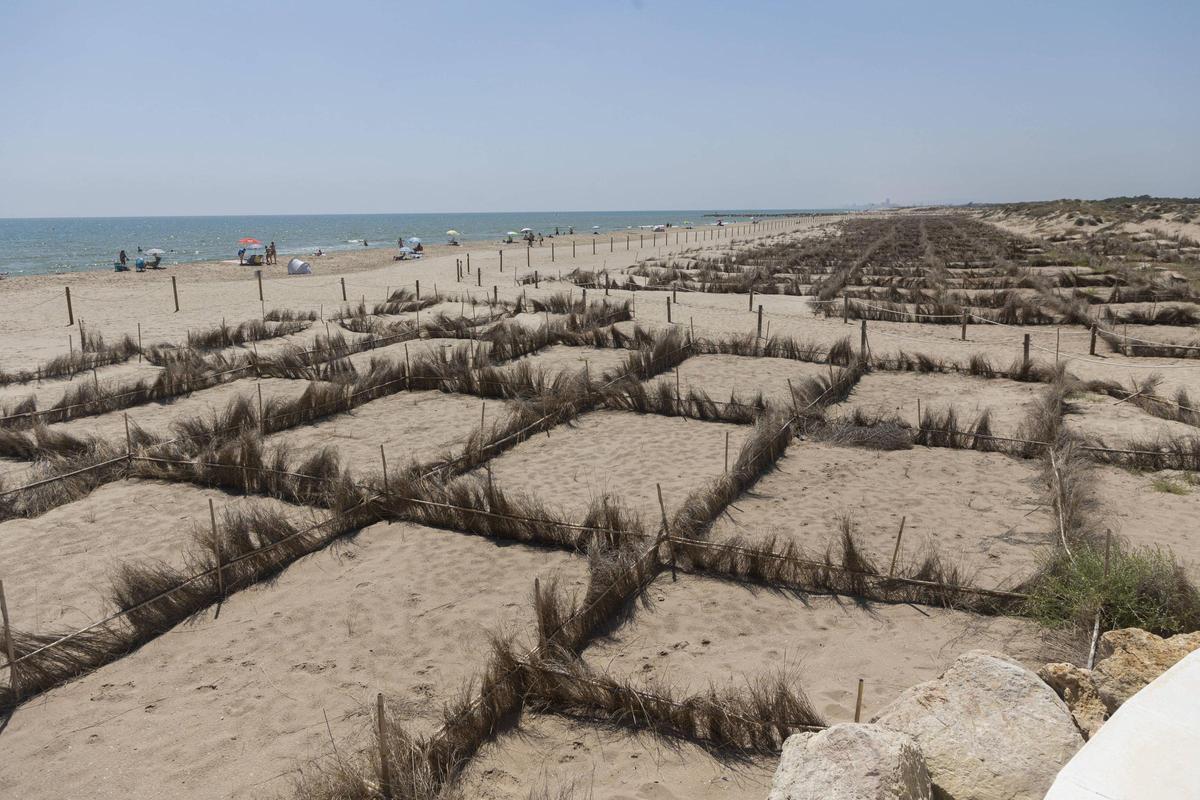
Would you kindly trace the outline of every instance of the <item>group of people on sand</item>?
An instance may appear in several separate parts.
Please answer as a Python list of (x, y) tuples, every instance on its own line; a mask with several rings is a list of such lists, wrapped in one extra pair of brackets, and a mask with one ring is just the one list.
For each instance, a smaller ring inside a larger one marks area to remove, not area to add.
[[(142, 248), (138, 246), (137, 251), (138, 255), (135, 261), (135, 270), (141, 273), (147, 269), (164, 269), (161, 265), (162, 259), (162, 255), (161, 251), (155, 250), (147, 254), (151, 257), (148, 259), (142, 256)], [(123, 249), (119, 251), (114, 271), (125, 272), (129, 270), (127, 252)]]

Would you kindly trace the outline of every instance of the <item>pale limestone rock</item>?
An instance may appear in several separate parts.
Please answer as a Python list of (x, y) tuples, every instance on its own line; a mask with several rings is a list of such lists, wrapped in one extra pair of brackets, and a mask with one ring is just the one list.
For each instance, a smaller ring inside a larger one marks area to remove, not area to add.
[(930, 778), (919, 750), (910, 736), (873, 725), (847, 723), (836, 725), (822, 732), (797, 734), (787, 738), (768, 800), (932, 800), (932, 790)]
[(1068, 709), (1055, 692), (1028, 669), (1002, 655), (974, 650), (961, 656), (941, 677), (910, 688), (881, 712), (875, 720), (876, 724), (913, 736), (922, 753), (935, 788), (935, 797), (957, 800), (1041, 800), (1059, 770), (1084, 743)]

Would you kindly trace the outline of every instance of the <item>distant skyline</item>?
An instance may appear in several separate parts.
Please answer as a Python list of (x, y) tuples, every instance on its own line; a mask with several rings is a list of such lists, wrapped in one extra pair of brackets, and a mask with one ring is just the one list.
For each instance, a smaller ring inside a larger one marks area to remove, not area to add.
[(7, 122), (0, 130), (0, 217), (470, 212), (524, 210), (823, 208), (878, 203), (966, 203), (1128, 195), (1200, 196), (1200, 55), (1194, 46), (1200, 3), (1081, 2), (988, 4), (860, 2), (856, 4), (626, 0), (584, 4), (551, 3), (214, 2), (5, 2), (0, 5), (0, 93)]

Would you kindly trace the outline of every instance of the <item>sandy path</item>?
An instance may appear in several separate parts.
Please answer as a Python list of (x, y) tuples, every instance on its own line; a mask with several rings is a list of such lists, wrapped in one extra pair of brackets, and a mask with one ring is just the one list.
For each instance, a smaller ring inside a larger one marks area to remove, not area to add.
[(530, 602), (533, 580), (559, 574), (569, 587), (581, 590), (586, 578), (584, 559), (417, 526), (379, 524), (366, 529), (349, 544), (316, 553), (293, 565), (273, 583), (232, 595), (215, 618), (209, 611), (118, 661), (48, 693), (17, 711), (0, 740), (0, 796), (59, 800), (65, 786), (88, 786), (94, 798), (254, 798), (286, 793), (294, 767), (330, 750), (324, 710), (336, 741), (343, 748), (369, 727), (376, 692), (384, 692), (392, 715), (426, 734), (440, 723), (440, 707), (486, 663), (489, 633), (505, 628), (528, 631), (533, 622)]
[[(781, 407), (790, 408), (791, 400), (788, 381), (798, 386), (804, 378), (828, 375), (828, 366), (779, 358), (758, 358), (717, 354), (689, 356), (678, 368), (681, 391), (685, 394), (692, 389), (704, 391), (715, 401), (726, 402), (734, 395), (739, 402), (750, 402), (760, 391), (767, 401)], [(672, 375), (652, 381), (674, 380)]]
[(479, 429), (482, 406), (488, 429), (504, 420), (513, 406), (510, 402), (427, 390), (411, 392), (402, 391), (361, 405), (350, 412), (336, 415), (269, 436), (267, 443), (288, 445), (297, 461), (324, 447), (334, 447), (340, 455), (343, 467), (349, 467), (357, 474), (378, 470), (381, 464), (379, 446), (385, 446), (390, 471), (410, 462), (423, 463), (459, 449), (470, 434)]
[(869, 608), (823, 596), (795, 597), (681, 573), (676, 583), (665, 573), (649, 587), (653, 608), (640, 610), (609, 638), (590, 645), (584, 656), (593, 667), (644, 685), (662, 682), (696, 693), (710, 686), (740, 685), (771, 670), (792, 670), (816, 710), (831, 723), (852, 721), (858, 677), (865, 679), (864, 716), (868, 718), (908, 687), (937, 676), (961, 653), (978, 647), (1003, 652), (1034, 668), (1059, 658), (1055, 644), (1035, 622), (1013, 618), (988, 618), (951, 610), (905, 605), (872, 604)]
[(196, 532), (210, 528), (208, 500), (213, 498), (220, 522), (221, 511), (252, 507), (283, 510), (303, 525), (310, 511), (267, 498), (243, 497), (195, 485), (126, 479), (102, 485), (86, 497), (31, 519), (15, 519), (0, 523), (0, 557), (7, 600), (14, 627), (27, 631), (65, 630), (83, 627), (113, 610), (107, 599), (112, 571), (122, 563), (160, 562), (182, 568)]
[(1014, 436), (1031, 411), (1039, 394), (1046, 390), (1043, 384), (1017, 382), (1005, 379), (987, 379), (953, 374), (892, 373), (876, 372), (862, 377), (845, 401), (832, 407), (832, 414), (847, 414), (859, 409), (870, 418), (896, 416), (912, 425), (918, 424), (917, 405), (919, 400), (922, 411), (942, 412), (953, 409), (958, 417), (960, 430), (967, 430), (985, 410), (990, 411), (990, 423), (994, 434), (1001, 436)]
[(521, 715), (519, 728), (486, 747), (469, 766), (459, 784), (465, 796), (482, 800), (527, 800), (531, 797), (559, 797), (555, 792), (574, 787), (576, 797), (603, 800), (760, 800), (768, 793), (776, 765), (775, 759), (761, 758), (743, 762), (717, 760), (701, 747), (682, 741), (654, 737), (552, 715), (527, 712)]
[(805, 442), (793, 444), (774, 470), (763, 477), (718, 520), (712, 531), (712, 538), (775, 536), (798, 543), (811, 553), (821, 553), (840, 536), (838, 518), (846, 513), (853, 519), (858, 540), (877, 565), (888, 568), (902, 517), (906, 518), (900, 563), (918, 559), (933, 545), (949, 563), (959, 565), (982, 586), (992, 587), (1022, 579), (1034, 571), (1040, 544), (1052, 542), (1053, 519), (1039, 505), (1038, 464), (995, 453), (920, 447), (911, 450), (885, 452)]
[(751, 427), (612, 411), (597, 411), (586, 414), (569, 427), (556, 428), (549, 437), (537, 435), (491, 462), (493, 478), (501, 487), (523, 490), (576, 516), (607, 492), (635, 511), (649, 524), (657, 524), (660, 515), (655, 484), (661, 484), (668, 515), (692, 492), (701, 489), (724, 471), (725, 434), (730, 433), (730, 463), (751, 431)]
[(124, 442), (126, 413), (131, 424), (141, 427), (145, 431), (161, 435), (170, 435), (172, 423), (192, 417), (209, 418), (223, 411), (235, 397), (245, 397), (257, 408), (259, 386), (265, 404), (276, 398), (290, 400), (300, 397), (309, 385), (309, 381), (275, 378), (245, 378), (175, 398), (170, 402), (146, 404), (121, 411), (79, 418), (50, 426), (51, 430), (57, 430), (79, 436), (98, 436), (114, 442)]

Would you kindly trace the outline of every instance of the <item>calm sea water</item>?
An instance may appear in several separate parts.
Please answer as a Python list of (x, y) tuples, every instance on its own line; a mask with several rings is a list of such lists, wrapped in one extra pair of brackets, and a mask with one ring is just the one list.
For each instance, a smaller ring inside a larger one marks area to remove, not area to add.
[[(371, 247), (396, 248), (398, 238), (417, 237), (430, 244), (445, 244), (447, 230), (458, 230), (460, 242), (499, 241), (508, 232), (527, 227), (546, 235), (574, 227), (576, 233), (617, 231), (661, 224), (681, 225), (686, 221), (697, 226), (716, 222), (700, 210), (591, 212), (517, 212), (495, 213), (163, 217), (24, 219), (0, 219), (0, 272), (12, 275), (111, 269), (119, 251), (124, 248), (132, 261), (138, 248), (165, 250), (164, 264), (236, 258), (239, 238), (250, 237), (275, 242), (281, 255), (363, 248), (364, 241)], [(727, 221), (744, 221), (755, 212), (749, 210), (723, 218)], [(777, 210), (758, 213), (782, 213)]]

